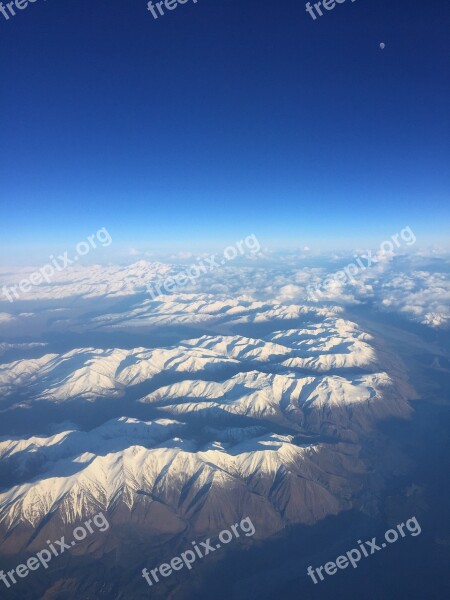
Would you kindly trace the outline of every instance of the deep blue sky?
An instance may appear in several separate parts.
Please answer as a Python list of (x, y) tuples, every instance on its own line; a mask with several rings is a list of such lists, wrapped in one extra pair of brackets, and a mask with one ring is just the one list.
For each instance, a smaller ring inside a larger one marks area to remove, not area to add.
[(37, 0), (7, 22), (0, 14), (2, 153), (0, 164), (2, 209), (0, 228), (2, 251), (17, 252), (17, 247), (73, 243), (106, 226), (116, 242), (133, 245), (228, 240), (254, 233), (267, 242), (324, 245), (379, 242), (409, 224), (423, 243), (441, 242), (447, 237), (450, 212), (449, 133), (450, 79), (449, 2), (440, 0), (348, 0), (314, 22), (306, 12), (304, 0), (192, 0), (154, 21), (143, 0)]

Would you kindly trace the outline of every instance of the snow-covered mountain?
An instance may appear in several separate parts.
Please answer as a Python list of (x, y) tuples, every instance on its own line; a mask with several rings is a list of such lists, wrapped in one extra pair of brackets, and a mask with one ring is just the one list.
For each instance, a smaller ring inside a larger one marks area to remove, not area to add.
[[(250, 513), (261, 538), (265, 537), (291, 523), (311, 523), (352, 506), (368, 465), (360, 457), (361, 444), (380, 420), (391, 416), (406, 417), (412, 412), (408, 400), (412, 393), (397, 361), (372, 337), (334, 311), (298, 306), (288, 314), (303, 321), (300, 328), (281, 329), (274, 327), (265, 334), (251, 337), (234, 333), (217, 333), (186, 339), (171, 347), (122, 349), (78, 348), (62, 354), (42, 352), (37, 358), (17, 360), (0, 366), (0, 391), (4, 400), (11, 398), (16, 409), (39, 410), (39, 404), (74, 406), (73, 421), (84, 403), (94, 404), (123, 397), (122, 409), (152, 411), (148, 420), (120, 416), (89, 430), (62, 426), (56, 433), (0, 439), (0, 468), (7, 484), (0, 493), (0, 540), (5, 551), (37, 545), (54, 529), (64, 527), (102, 508), (111, 518), (133, 522), (150, 535), (182, 536), (186, 529), (201, 536)], [(239, 304), (204, 306), (204, 297), (197, 303), (198, 314), (219, 314), (225, 332), (238, 322), (260, 321), (256, 312), (243, 314)], [(261, 307), (264, 323), (269, 311), (278, 309)], [(17, 535), (9, 536), (12, 527)]]
[(100, 397), (112, 397), (122, 395), (127, 387), (151, 380), (155, 375), (169, 371), (182, 373), (201, 372), (237, 362), (226, 356), (219, 356), (214, 352), (193, 347), (147, 350), (143, 348), (137, 348), (129, 351), (119, 349), (103, 350), (91, 348), (77, 349), (62, 355), (48, 354), (36, 359), (22, 360), (0, 366), (0, 392), (4, 398), (25, 388), (28, 394), (33, 393), (35, 398), (58, 401), (80, 398), (94, 400)]
[(153, 349), (137, 348), (131, 350), (113, 349), (80, 348), (61, 355), (53, 354), (44, 354), (39, 358), (14, 361), (0, 366), (0, 392), (5, 398), (24, 389), (35, 398), (60, 401), (78, 398), (94, 399), (100, 397), (111, 397), (123, 395), (125, 389), (152, 379), (161, 373), (199, 373), (212, 372), (222, 367), (249, 367), (253, 364), (270, 363), (271, 367), (287, 373), (296, 369), (322, 373), (335, 369), (355, 367), (372, 370), (378, 368), (375, 349), (369, 345), (370, 336), (357, 329), (355, 325), (336, 317), (327, 317), (321, 326), (270, 334), (267, 338), (254, 339), (237, 335), (229, 336), (208, 336), (182, 341), (174, 347)]
[(387, 374), (382, 372), (354, 377), (331, 376), (298, 378), (294, 375), (277, 375), (253, 371), (239, 374), (223, 383), (200, 381), (185, 381), (161, 388), (142, 398), (140, 402), (155, 405), (159, 409), (177, 418), (197, 419), (202, 423), (220, 423), (225, 414), (243, 416), (284, 426), (297, 431), (304, 430), (319, 432), (327, 428), (343, 436), (347, 427), (352, 426), (352, 430), (369, 429), (377, 419), (392, 416), (407, 416), (410, 412), (409, 404), (397, 389)]
[[(53, 450), (43, 450), (45, 440), (27, 440), (20, 448), (20, 458), (16, 458), (15, 465), (23, 467), (28, 455), (36, 446), (49, 462), (44, 463), (38, 479), (17, 485), (0, 495), (1, 526), (5, 531), (21, 523), (47, 528), (49, 519), (57, 519), (68, 524), (100, 508), (110, 513), (125, 508), (136, 514), (149, 515), (149, 527), (165, 533), (173, 533), (174, 529), (183, 530), (186, 520), (200, 535), (227, 518), (232, 522), (242, 510), (253, 515), (259, 524), (270, 523), (272, 531), (282, 528), (285, 522), (311, 522), (349, 506), (350, 476), (362, 471), (362, 464), (355, 455), (355, 446), (343, 443), (334, 446), (323, 444), (296, 445), (292, 436), (268, 434), (236, 443), (210, 442), (200, 445), (195, 441), (169, 437), (164, 441), (141, 439), (105, 438), (103, 430), (100, 444), (71, 432), (62, 432), (55, 447), (55, 437), (46, 440)], [(9, 450), (8, 461), (19, 449), (3, 442), (1, 451)], [(151, 514), (165, 514), (164, 518), (152, 523)], [(173, 435), (176, 424), (168, 423), (167, 436)], [(267, 533), (267, 528), (262, 526), (261, 531)]]
[(288, 320), (332, 317), (342, 311), (337, 307), (318, 307), (295, 304), (283, 304), (266, 301), (260, 301), (246, 295), (230, 298), (226, 296), (218, 298), (216, 294), (206, 293), (188, 293), (181, 292), (171, 295), (162, 295), (154, 299), (147, 299), (138, 303), (125, 313), (119, 312), (104, 314), (92, 320), (92, 325), (103, 328), (108, 327), (116, 329), (123, 329), (131, 327), (183, 325), (209, 325), (217, 323), (225, 323), (229, 326), (244, 323), (259, 323)]

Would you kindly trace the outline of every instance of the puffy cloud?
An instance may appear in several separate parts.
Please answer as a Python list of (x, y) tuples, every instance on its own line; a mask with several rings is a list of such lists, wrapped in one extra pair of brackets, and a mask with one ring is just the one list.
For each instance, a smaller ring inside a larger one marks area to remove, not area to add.
[[(250, 302), (290, 305), (309, 303), (316, 306), (345, 305), (370, 303), (380, 309), (405, 314), (408, 318), (432, 327), (447, 327), (450, 322), (450, 261), (448, 256), (430, 253), (395, 255), (387, 253), (368, 255), (363, 259), (353, 254), (326, 257), (306, 256), (300, 251), (285, 253), (268, 253), (252, 257), (252, 261), (242, 258), (202, 270), (198, 276), (173, 285), (162, 292), (175, 297), (185, 294), (209, 294), (222, 301), (248, 298)], [(129, 298), (127, 305), (143, 306), (146, 298), (151, 300), (151, 292), (168, 280), (182, 281), (179, 276), (192, 268), (194, 263), (174, 263), (140, 260), (128, 265), (88, 266), (76, 265), (56, 274), (53, 280), (31, 288), (21, 300), (57, 300), (63, 305), (74, 298), (88, 300), (101, 297), (106, 299)], [(24, 270), (14, 275), (0, 275), (0, 285), (11, 285), (24, 278)], [(6, 313), (12, 305), (8, 303), (0, 322), (15, 317)]]

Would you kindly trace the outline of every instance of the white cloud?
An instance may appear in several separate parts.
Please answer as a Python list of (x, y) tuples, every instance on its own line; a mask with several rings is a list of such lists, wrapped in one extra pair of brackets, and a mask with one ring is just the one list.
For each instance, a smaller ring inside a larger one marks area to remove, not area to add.
[[(173, 289), (174, 300), (177, 296), (194, 293), (210, 294), (223, 301), (247, 297), (256, 302), (286, 305), (302, 304), (309, 301), (320, 304), (350, 305), (369, 302), (384, 310), (401, 313), (411, 319), (432, 327), (444, 327), (450, 324), (450, 259), (446, 256), (439, 256), (435, 253), (391, 257), (385, 254), (382, 260), (356, 273), (353, 281), (336, 279), (332, 276), (355, 258), (348, 256), (323, 258), (311, 257), (309, 262), (300, 254), (273, 254), (240, 264), (232, 263), (203, 274), (194, 282)], [(56, 274), (53, 283), (33, 286), (22, 300), (57, 300), (61, 302), (75, 298), (90, 299), (102, 297), (108, 299), (129, 297), (131, 303), (136, 295), (137, 306), (142, 304), (142, 297), (156, 284), (183, 271), (186, 265), (140, 260), (129, 265), (89, 266), (78, 265)], [(14, 275), (8, 274), (0, 275), (0, 285), (12, 285), (24, 276), (22, 271)], [(0, 322), (10, 322), (15, 316), (5, 312), (11, 307), (6, 301)], [(315, 298), (311, 295), (311, 289), (319, 288), (322, 294)]]

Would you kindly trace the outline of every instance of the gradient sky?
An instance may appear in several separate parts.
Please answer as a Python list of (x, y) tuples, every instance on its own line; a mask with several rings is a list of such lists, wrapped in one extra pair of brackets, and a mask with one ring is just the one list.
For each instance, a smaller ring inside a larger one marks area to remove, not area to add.
[(441, 0), (348, 0), (314, 22), (306, 12), (303, 0), (192, 0), (154, 21), (143, 0), (37, 0), (7, 22), (0, 14), (2, 148), (0, 233), (2, 252), (14, 254), (26, 248), (75, 243), (102, 227), (107, 227), (116, 243), (167, 245), (238, 239), (254, 232), (263, 242), (327, 245), (378, 243), (408, 224), (414, 228), (419, 241), (442, 243), (448, 236), (450, 209), (450, 158), (449, 137), (450, 75), (449, 3)]

